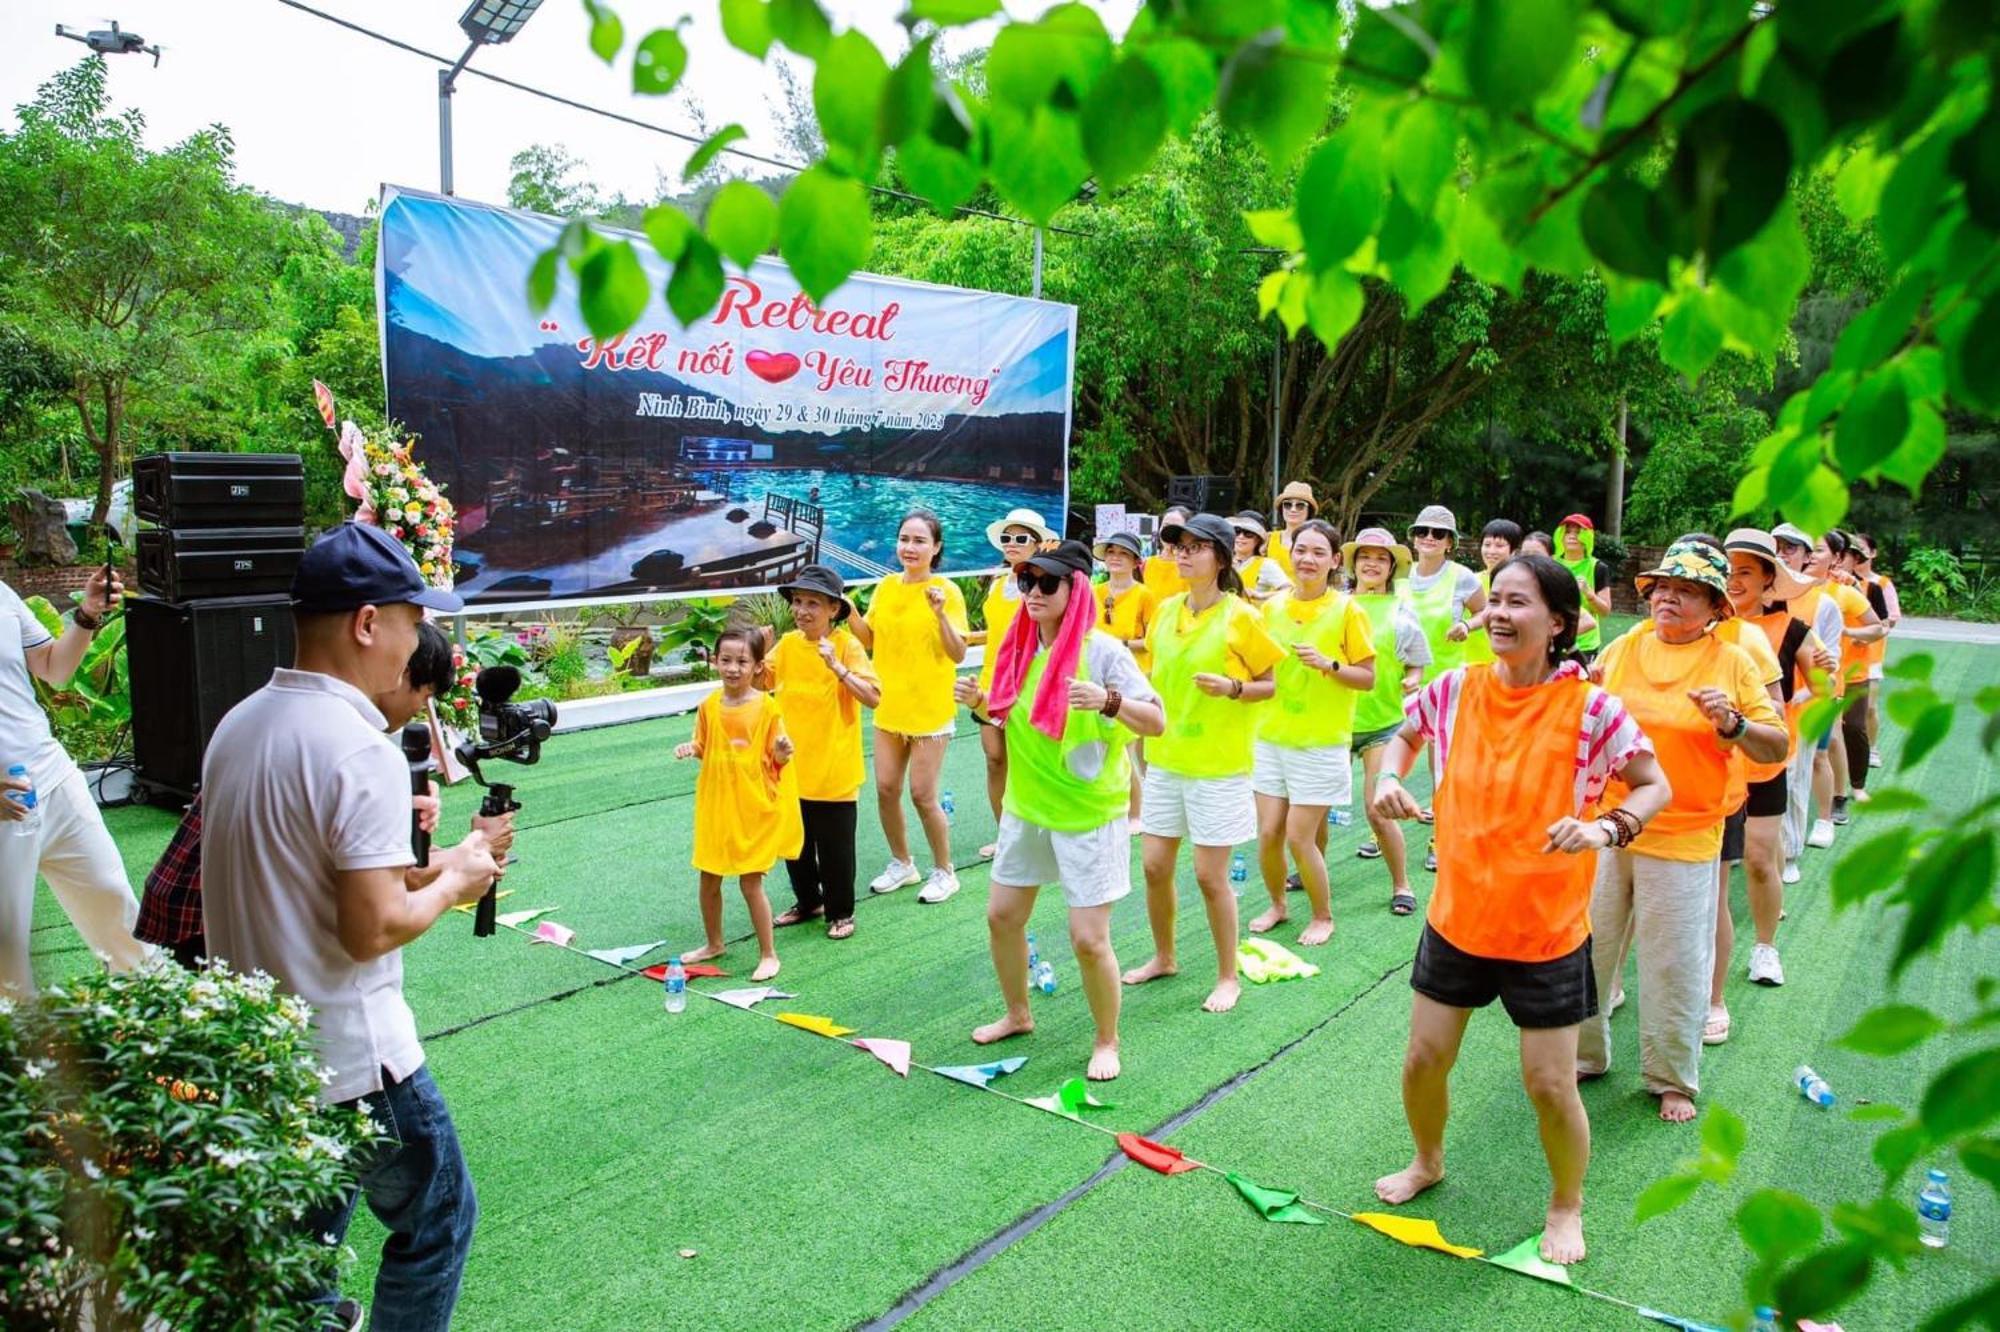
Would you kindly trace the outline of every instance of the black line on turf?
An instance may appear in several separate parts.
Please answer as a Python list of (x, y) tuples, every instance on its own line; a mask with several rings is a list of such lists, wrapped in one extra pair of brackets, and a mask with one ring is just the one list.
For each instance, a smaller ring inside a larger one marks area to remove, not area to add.
[[(1091, 1175), (1056, 1198), (1028, 1212), (979, 1243), (905, 1293), (893, 1306), (873, 1319), (854, 1325), (866, 1332), (895, 1327), (1029, 1235), (1132, 1163), (1120, 1152), (1114, 1152)], [(1158, 1140), (1178, 1130), (1292, 1052), (1378, 989), (1383, 983), (1412, 965), (1407, 960), (1381, 974), (1331, 1013), (1273, 1051), (1261, 1061), (1238, 1072), (1143, 1135)]]

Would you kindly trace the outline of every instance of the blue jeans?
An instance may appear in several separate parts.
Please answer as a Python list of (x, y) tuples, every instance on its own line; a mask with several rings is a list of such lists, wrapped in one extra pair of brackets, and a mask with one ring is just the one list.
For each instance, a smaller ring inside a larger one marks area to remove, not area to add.
[[(369, 1112), (389, 1139), (357, 1161), (359, 1189), (305, 1217), (302, 1225), (337, 1244), (344, 1240), (359, 1195), (364, 1193), (371, 1209), (388, 1231), (376, 1280), (369, 1325), (373, 1332), (443, 1332), (450, 1324), (478, 1211), (473, 1187), (445, 1101), (425, 1066), (399, 1083), (391, 1083), (384, 1069), (384, 1090), (345, 1104)], [(339, 1291), (326, 1291), (313, 1302), (330, 1306), (339, 1300)]]

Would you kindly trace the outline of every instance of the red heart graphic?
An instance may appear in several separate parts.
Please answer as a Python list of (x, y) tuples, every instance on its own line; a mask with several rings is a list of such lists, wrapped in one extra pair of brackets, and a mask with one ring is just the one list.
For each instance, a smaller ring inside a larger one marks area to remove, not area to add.
[(775, 384), (783, 382), (797, 373), (801, 367), (800, 357), (790, 353), (771, 353), (759, 350), (751, 350), (745, 356), (745, 364), (751, 372), (766, 381)]

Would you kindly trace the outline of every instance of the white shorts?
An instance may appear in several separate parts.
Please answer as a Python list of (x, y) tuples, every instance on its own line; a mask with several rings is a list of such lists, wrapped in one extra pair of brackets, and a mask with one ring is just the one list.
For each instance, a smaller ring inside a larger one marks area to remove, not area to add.
[(1129, 824), (1124, 814), (1097, 828), (1078, 832), (1054, 831), (1029, 823), (1004, 810), (999, 823), (996, 852), (989, 870), (989, 882), (996, 887), (1025, 888), (1057, 883), (1069, 908), (1107, 906), (1127, 896), (1131, 889)]
[(1352, 801), (1352, 770), (1350, 748), (1345, 745), (1315, 748), (1284, 747), (1259, 740), (1255, 742), (1252, 787), (1256, 794), (1284, 799), (1295, 805), (1347, 810)]
[(1249, 774), (1212, 778), (1187, 777), (1154, 766), (1147, 768), (1142, 785), (1142, 831), (1146, 834), (1176, 839), (1189, 838), (1198, 846), (1235, 846), (1255, 840), (1257, 832), (1255, 801)]

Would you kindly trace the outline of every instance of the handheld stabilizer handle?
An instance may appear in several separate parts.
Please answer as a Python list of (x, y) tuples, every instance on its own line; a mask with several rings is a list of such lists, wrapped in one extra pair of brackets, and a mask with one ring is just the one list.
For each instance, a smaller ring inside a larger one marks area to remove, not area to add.
[[(513, 799), (513, 787), (496, 783), (487, 788), (480, 810), (481, 817), (498, 817), (520, 809), (520, 803)], [(496, 932), (497, 879), (480, 898), (475, 908), (475, 937), (488, 937)]]

